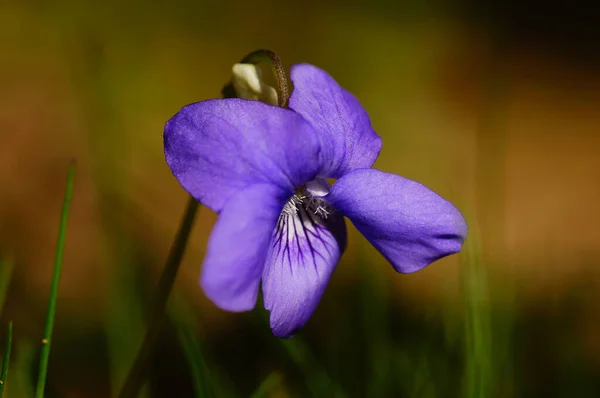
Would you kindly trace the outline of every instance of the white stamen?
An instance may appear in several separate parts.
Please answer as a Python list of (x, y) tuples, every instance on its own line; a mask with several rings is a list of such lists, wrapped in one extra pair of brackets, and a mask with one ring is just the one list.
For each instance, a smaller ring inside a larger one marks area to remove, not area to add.
[(286, 203), (282, 211), (282, 213), (284, 213), (290, 216), (294, 216), (298, 211), (300, 206), (302, 205), (302, 201), (303, 197), (299, 197), (298, 195), (294, 194)]
[(304, 187), (304, 194), (302, 189), (291, 197), (285, 205), (281, 213), (290, 216), (295, 216), (299, 211), (308, 213), (322, 219), (326, 219), (334, 210), (330, 206), (327, 201), (319, 197), (315, 196)]

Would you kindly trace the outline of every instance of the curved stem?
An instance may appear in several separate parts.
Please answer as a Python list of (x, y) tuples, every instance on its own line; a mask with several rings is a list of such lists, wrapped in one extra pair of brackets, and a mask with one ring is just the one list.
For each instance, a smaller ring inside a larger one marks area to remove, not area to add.
[(141, 387), (144, 381), (149, 359), (155, 346), (161, 331), (165, 316), (165, 310), (168, 299), (176, 279), (177, 274), (191, 231), (196, 214), (200, 203), (194, 198), (190, 196), (188, 202), (185, 212), (178, 231), (169, 253), (165, 267), (160, 277), (150, 308), (150, 318), (147, 331), (137, 356), (129, 372), (121, 390), (118, 396), (120, 398), (136, 398)]
[[(288, 108), (290, 93), (287, 76), (282, 61), (276, 53), (270, 50), (264, 49), (257, 50), (245, 56), (240, 62), (241, 63), (257, 65), (262, 62), (267, 61), (271, 63), (276, 82), (278, 98), (278, 106), (284, 108)], [(237, 96), (231, 82), (223, 87), (222, 93), (225, 98), (236, 98)]]
[(274, 75), (276, 80), (278, 97), (278, 106), (280, 107), (287, 108), (290, 94), (288, 84), (286, 71), (280, 58), (274, 51), (266, 49), (261, 49), (250, 53), (243, 58), (239, 63), (246, 63), (257, 64), (267, 60), (271, 62)]

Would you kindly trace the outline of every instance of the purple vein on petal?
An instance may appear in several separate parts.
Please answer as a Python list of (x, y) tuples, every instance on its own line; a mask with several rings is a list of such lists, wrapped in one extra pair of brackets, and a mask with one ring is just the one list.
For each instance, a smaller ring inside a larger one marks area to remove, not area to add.
[(275, 334), (281, 337), (288, 337), (306, 322), (316, 307), (345, 247), (346, 233), (343, 217), (337, 211), (325, 218), (313, 213), (306, 203), (299, 203), (296, 207), (282, 213), (274, 230), (270, 249), (263, 274), (263, 288), (265, 307), (271, 311), (271, 325)]

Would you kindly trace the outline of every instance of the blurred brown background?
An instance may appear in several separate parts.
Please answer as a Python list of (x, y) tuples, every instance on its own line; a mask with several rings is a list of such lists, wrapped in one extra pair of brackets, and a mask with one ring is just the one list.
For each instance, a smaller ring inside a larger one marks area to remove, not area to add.
[[(14, 318), (22, 334), (38, 335), (42, 325), (67, 164), (74, 157), (77, 161), (77, 178), (60, 295), (60, 316), (84, 329), (102, 321), (116, 272), (128, 263), (123, 258), (141, 252), (151, 266), (144, 270), (153, 279), (161, 266), (185, 205), (186, 195), (171, 174), (163, 159), (162, 134), (163, 123), (185, 104), (218, 96), (233, 64), (250, 51), (263, 47), (276, 51), (288, 66), (303, 61), (322, 67), (360, 99), (385, 144), (375, 167), (420, 181), (457, 204), (471, 224), (471, 237), (479, 242), (492, 290), (499, 292), (498, 301), (519, 299), (523, 305), (542, 305), (549, 309), (575, 286), (585, 285), (586, 305), (580, 337), (600, 363), (599, 299), (600, 219), (600, 124), (599, 21), (591, 11), (572, 2), (559, 8), (543, 2), (383, 2), (362, 3), (330, 2), (212, 1), (134, 2), (2, 1), (0, 11), (0, 254), (16, 261), (4, 318)], [(396, 280), (400, 299), (419, 302), (455, 300), (460, 289), (458, 255), (441, 261), (416, 274), (399, 277), (353, 229), (348, 250), (331, 284), (342, 285), (359, 277), (356, 268), (344, 265), (359, 257), (373, 263), (378, 271)], [(212, 320), (206, 327), (224, 328), (231, 316), (216, 309), (204, 297), (197, 284), (205, 243), (216, 216), (202, 209), (178, 284)]]

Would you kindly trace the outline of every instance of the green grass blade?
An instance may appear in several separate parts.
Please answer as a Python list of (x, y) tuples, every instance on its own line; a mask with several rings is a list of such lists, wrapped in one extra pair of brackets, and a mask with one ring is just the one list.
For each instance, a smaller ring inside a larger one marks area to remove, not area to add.
[[(134, 254), (134, 243), (132, 238), (114, 226), (108, 226), (114, 232), (104, 246), (111, 251), (111, 262), (108, 266), (113, 267), (109, 282), (111, 287), (108, 296), (107, 316), (105, 321), (111, 385), (111, 397), (116, 397), (121, 388), (138, 352), (145, 329), (145, 312), (146, 302), (140, 281), (140, 261)], [(148, 385), (145, 382), (138, 397), (148, 397)]]
[(187, 362), (192, 380), (194, 391), (194, 397), (198, 398), (215, 397), (234, 397), (238, 396), (234, 388), (235, 384), (226, 372), (224, 372), (217, 366), (216, 362), (211, 360), (210, 350), (207, 350), (203, 343), (201, 324), (195, 316), (195, 311), (181, 294), (175, 294), (169, 303), (168, 308), (169, 319), (176, 328), (178, 340)]
[(212, 380), (205, 360), (202, 354), (201, 348), (198, 342), (191, 332), (182, 325), (178, 325), (177, 330), (178, 337), (190, 369), (190, 374), (192, 378), (195, 395), (196, 398), (209, 398), (213, 397), (211, 386)]
[[(341, 385), (328, 374), (311, 351), (310, 347), (301, 337), (297, 335), (288, 339), (269, 338), (273, 345), (281, 345), (284, 349), (288, 357), (302, 374), (307, 388), (312, 396), (318, 397), (323, 396), (336, 397), (345, 397), (346, 393), (342, 389)], [(258, 323), (262, 328), (269, 327), (269, 316), (267, 312), (261, 311), (256, 311)]]
[(335, 397), (342, 397), (346, 396), (337, 382), (331, 379), (326, 371), (321, 367), (308, 346), (298, 335), (290, 339), (281, 339), (280, 341), (286, 350), (289, 356), (303, 374), (305, 378), (307, 386), (313, 396), (322, 396), (327, 395)]
[[(5, 260), (0, 260), (0, 312), (3, 308), (11, 278), (14, 263), (10, 260), (3, 259)], [(3, 396), (6, 381), (12, 345), (12, 321), (8, 324), (7, 340), (3, 365), (0, 377), (0, 398)]]
[(66, 234), (66, 230), (74, 183), (75, 164), (73, 161), (69, 166), (67, 177), (67, 181), (60, 222), (55, 257), (53, 276), (49, 298), (48, 306), (40, 356), (37, 386), (35, 398), (43, 398), (46, 380), (51, 344), (51, 340), (55, 316), (57, 299)]
[(137, 397), (140, 389), (144, 381), (149, 359), (154, 349), (164, 322), (166, 306), (175, 282), (181, 261), (183, 257), (194, 222), (196, 214), (200, 205), (196, 199), (190, 196), (176, 236), (172, 245), (164, 268), (162, 272), (150, 306), (150, 318), (144, 339), (132, 366), (124, 382), (118, 397), (123, 398)]
[(24, 397), (29, 398), (34, 396), (35, 383), (34, 376), (35, 365), (37, 365), (37, 345), (30, 340), (26, 339), (18, 339), (13, 341), (14, 349), (11, 354), (12, 358), (11, 363), (11, 376), (10, 387), (7, 396), (11, 397)]
[(466, 355), (466, 398), (474, 398), (487, 397), (493, 395), (493, 368), (492, 337), (489, 302), (488, 282), (486, 273), (480, 258), (477, 224), (472, 223), (469, 239), (465, 242), (465, 248), (462, 257), (463, 263), (461, 267), (463, 275), (462, 276), (465, 295), (466, 324), (465, 331)]
[(259, 386), (255, 392), (251, 396), (251, 398), (263, 398), (267, 397), (270, 392), (282, 383), (282, 375), (278, 372), (271, 372), (267, 377)]
[(2, 398), (4, 393), (4, 389), (6, 384), (7, 376), (11, 352), (12, 344), (12, 332), (13, 326), (12, 321), (8, 324), (7, 336), (7, 340), (4, 358), (2, 369), (0, 377), (0, 398)]
[(388, 327), (389, 317), (389, 309), (386, 301), (388, 286), (381, 279), (380, 275), (372, 265), (365, 253), (368, 249), (364, 247), (366, 243), (363, 239), (360, 243), (357, 261), (360, 265), (361, 286), (360, 291), (362, 295), (361, 303), (363, 320), (362, 325), (367, 357), (370, 363), (369, 370), (365, 377), (367, 395), (375, 397), (384, 396), (390, 381), (397, 377), (392, 378), (389, 371), (393, 365), (393, 356), (391, 352), (394, 344), (389, 335)]

